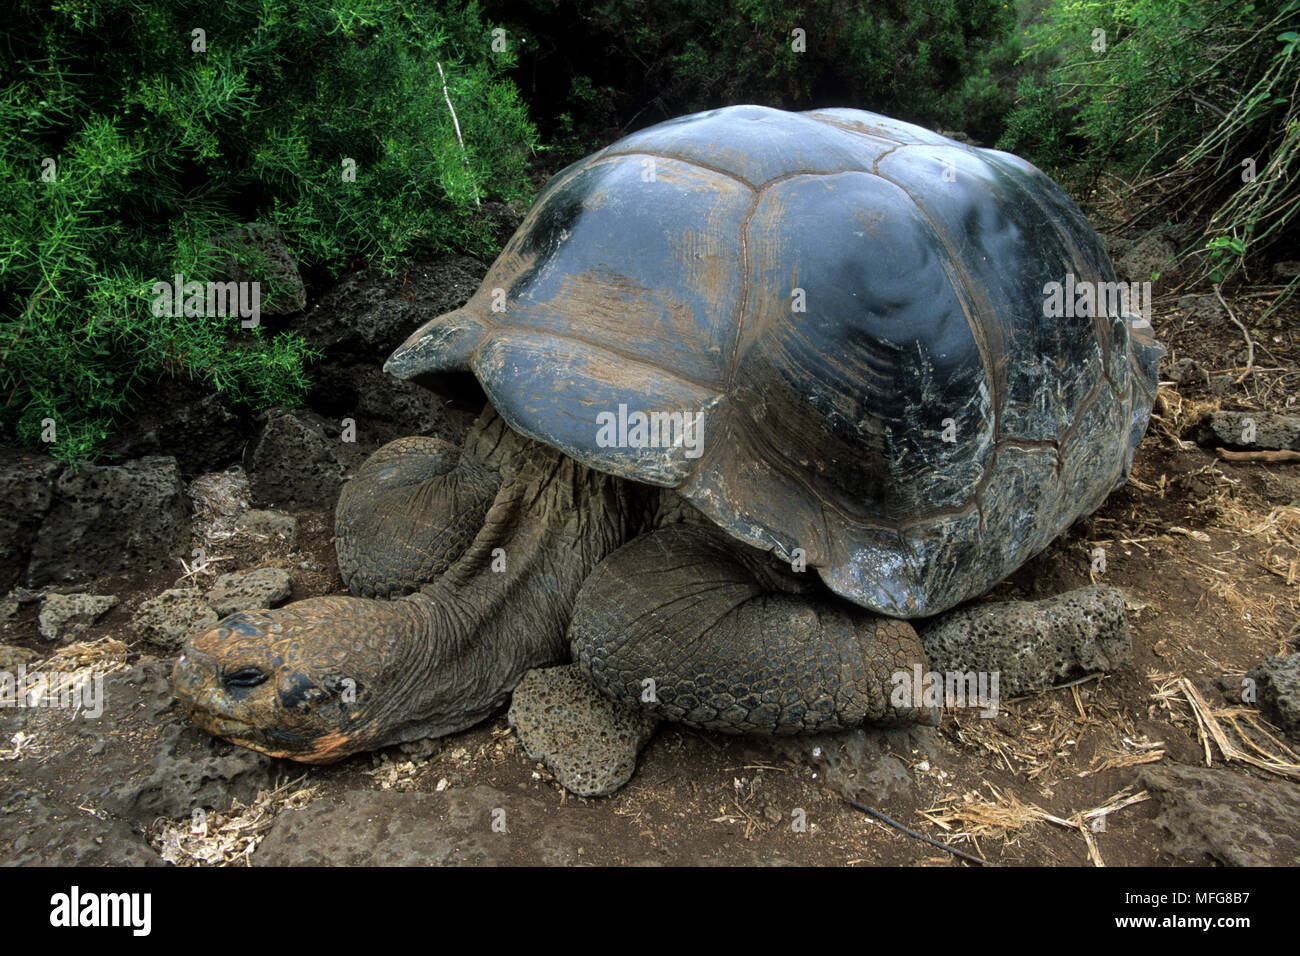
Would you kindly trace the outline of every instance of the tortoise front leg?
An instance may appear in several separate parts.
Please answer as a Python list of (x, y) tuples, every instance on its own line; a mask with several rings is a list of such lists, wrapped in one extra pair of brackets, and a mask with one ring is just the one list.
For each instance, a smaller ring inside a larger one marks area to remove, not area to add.
[(389, 442), (374, 453), (343, 488), (335, 511), (336, 548), (341, 576), (350, 592), (356, 596), (382, 598), (404, 595), (439, 577), (464, 553), (480, 529), (500, 487), (501, 475), (480, 465), (454, 445), (433, 437), (408, 437)]

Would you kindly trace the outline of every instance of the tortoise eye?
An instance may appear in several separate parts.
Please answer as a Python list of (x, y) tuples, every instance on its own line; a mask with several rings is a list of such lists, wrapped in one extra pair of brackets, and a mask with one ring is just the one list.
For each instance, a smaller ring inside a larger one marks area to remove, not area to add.
[(222, 675), (222, 682), (226, 687), (241, 688), (249, 688), (257, 686), (265, 682), (268, 678), (268, 674), (259, 668), (250, 666)]

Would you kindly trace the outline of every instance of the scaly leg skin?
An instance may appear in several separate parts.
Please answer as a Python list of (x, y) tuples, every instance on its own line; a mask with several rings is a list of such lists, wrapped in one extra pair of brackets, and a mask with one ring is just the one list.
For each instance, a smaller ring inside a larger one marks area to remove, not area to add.
[[(641, 536), (609, 556), (589, 577), (579, 594), (568, 634), (576, 663), (568, 669), (552, 669), (544, 688), (529, 682), (517, 690), (512, 713), (521, 712), (528, 720), (512, 719), (527, 751), (546, 762), (561, 784), (582, 795), (612, 792), (631, 775), (636, 751), (647, 739), (634, 720), (636, 713), (730, 733), (800, 734), (832, 731), (864, 725), (938, 721), (935, 710), (891, 703), (896, 675), (926, 664), (921, 642), (909, 623), (876, 615), (827, 594), (815, 581), (775, 569), (768, 557), (707, 526), (677, 525)], [(563, 724), (576, 719), (585, 727), (582, 733), (565, 733)], [(632, 753), (612, 754), (611, 742)], [(619, 707), (601, 706), (601, 694)], [(579, 674), (590, 679), (591, 688), (583, 687)]]
[(336, 510), (336, 547), (341, 575), (351, 594), (363, 597), (390, 597), (408, 594), (445, 572), (473, 541), (500, 486), (500, 475), (462, 458), (460, 449), (438, 438), (410, 437), (390, 442), (376, 451), (342, 489)]
[(800, 588), (793, 574), (780, 579), (766, 558), (713, 529), (681, 525), (646, 534), (615, 552), (598, 567), (580, 592), (569, 634), (576, 661), (605, 694), (668, 719), (710, 730), (783, 734), (827, 732), (872, 723), (906, 723), (925, 717), (919, 708), (891, 705), (894, 675), (926, 662), (920, 641), (910, 624), (871, 613), (822, 592)]

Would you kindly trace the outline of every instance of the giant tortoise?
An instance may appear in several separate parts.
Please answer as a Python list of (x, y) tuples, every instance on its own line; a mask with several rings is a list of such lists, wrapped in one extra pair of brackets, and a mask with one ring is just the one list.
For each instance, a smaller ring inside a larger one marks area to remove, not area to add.
[(554, 176), (467, 305), (426, 323), (389, 358), (385, 369), (403, 378), (439, 371), (471, 369), (491, 402), (461, 448), (431, 437), (386, 444), (346, 484), (335, 513), (339, 568), (350, 593), (232, 615), (189, 641), (174, 670), (176, 696), (207, 731), (270, 754), (318, 764), (371, 748), (459, 731), (499, 711), (525, 672), (572, 659), (602, 694), (660, 717), (723, 731), (793, 733), (933, 717), (920, 702), (891, 695), (891, 676), (928, 662), (910, 619), (935, 616), (990, 589), (1124, 483), (1154, 400), (1158, 348), (1145, 321), (1112, 305), (1048, 314), (1049, 288), (1113, 288), (1116, 277), (1095, 232), (1059, 187), (1026, 161), (867, 112), (830, 108), (801, 114), (744, 105), (681, 117), (626, 137)]

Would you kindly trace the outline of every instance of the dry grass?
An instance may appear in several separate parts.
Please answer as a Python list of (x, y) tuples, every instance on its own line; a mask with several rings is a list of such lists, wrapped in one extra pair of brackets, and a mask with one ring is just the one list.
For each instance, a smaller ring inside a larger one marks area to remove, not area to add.
[[(1133, 544), (1139, 547), (1153, 541), (1169, 542), (1174, 535), (1207, 545), (1204, 549), (1185, 550), (1178, 560), (1199, 570), (1204, 590), (1197, 610), (1242, 621), (1256, 637), (1274, 645), (1273, 654), (1285, 653), (1287, 621), (1300, 617), (1300, 506), (1267, 506), (1245, 488), (1248, 483), (1242, 478), (1225, 475), (1217, 461), (1181, 473), (1169, 480), (1162, 474), (1159, 485), (1150, 488), (1162, 497), (1169, 487), (1179, 484), (1196, 488), (1197, 497), (1188, 504), (1198, 526), (1212, 533), (1170, 524), (1157, 529), (1159, 533), (1141, 536), (1141, 527), (1129, 536), (1117, 529), (1113, 540), (1100, 540), (1089, 544)], [(1168, 427), (1170, 434), (1181, 434), (1219, 402), (1185, 402), (1171, 388), (1160, 389), (1169, 417), (1161, 427)], [(1293, 591), (1284, 599), (1241, 576), (1241, 559), (1282, 579)]]
[(83, 689), (92, 682), (101, 681), (107, 675), (127, 668), (127, 646), (121, 641), (108, 636), (96, 641), (72, 644), (59, 649), (45, 662), (42, 669), (49, 677), (47, 696), (80, 700), (84, 698)]
[(1184, 438), (1208, 415), (1219, 410), (1223, 404), (1218, 397), (1208, 400), (1196, 400), (1184, 398), (1172, 385), (1163, 383), (1159, 385), (1151, 416), (1152, 429), (1176, 449), (1185, 449), (1189, 444)]
[(1151, 698), (1168, 712), (1171, 723), (1186, 725), (1194, 722), (1207, 767), (1213, 766), (1216, 750), (1226, 765), (1235, 761), (1284, 778), (1300, 779), (1300, 756), (1279, 738), (1280, 731), (1262, 718), (1256, 709), (1244, 706), (1212, 706), (1189, 679), (1175, 674), (1152, 674), (1151, 678), (1157, 687)]
[[(27, 707), (70, 708), (74, 715), (96, 700), (102, 703), (102, 687), (90, 688), (109, 674), (127, 668), (127, 646), (121, 641), (108, 636), (95, 641), (74, 643), (57, 649), (47, 658), (27, 668), (28, 679), (38, 674), (46, 681), (39, 691), (29, 684), (26, 688), (16, 688), (22, 693), (29, 693), (42, 702), (33, 701)], [(8, 747), (0, 747), (0, 762), (40, 757), (45, 737), (38, 729), (34, 734), (20, 731), (10, 738)]]
[(1012, 699), (1001, 704), (1013, 721), (1009, 726), (999, 726), (1000, 722), (952, 713), (952, 734), (962, 747), (985, 752), (1012, 774), (1022, 774), (1049, 795), (1055, 771), (1077, 766), (1080, 747), (1089, 743), (1095, 753), (1087, 767), (1066, 774), (1070, 777), (1088, 777), (1109, 769), (1156, 762), (1165, 756), (1163, 743), (1151, 741), (1137, 730), (1130, 715), (1103, 689), (1106, 675), (1093, 675), (1060, 687), (1041, 697)]
[(1096, 867), (1105, 866), (1093, 834), (1104, 829), (1106, 817), (1124, 808), (1150, 799), (1148, 792), (1131, 793), (1131, 787), (1122, 790), (1097, 807), (1062, 818), (1035, 805), (1023, 802), (1009, 791), (1002, 791), (985, 781), (993, 798), (987, 798), (977, 792), (970, 792), (941, 801), (939, 806), (917, 811), (923, 818), (944, 830), (954, 839), (975, 842), (980, 836), (1001, 835), (1008, 843), (1013, 832), (1043, 822), (1079, 832), (1084, 840), (1089, 858)]
[(417, 759), (395, 760), (385, 754), (380, 757), (378, 765), (363, 772), (375, 779), (378, 789), (385, 791), (411, 791), (416, 789), (416, 777), (420, 770), (428, 764), (428, 759)]
[(194, 478), (189, 487), (189, 494), (194, 505), (193, 529), (195, 537), (210, 544), (230, 538), (234, 534), (237, 519), (250, 508), (250, 487), (242, 468), (236, 467), (227, 471), (201, 475)]
[(300, 787), (306, 775), (268, 791), (260, 791), (250, 806), (245, 806), (236, 799), (228, 811), (212, 812), (198, 809), (191, 818), (180, 820), (159, 819), (145, 832), (148, 842), (166, 862), (182, 866), (218, 866), (251, 865), (251, 856), (281, 811), (303, 809), (317, 794), (313, 786)]
[(127, 661), (127, 645), (121, 641), (108, 636), (95, 641), (70, 644), (55, 651), (41, 666), (42, 670), (60, 673), (75, 673), (87, 668), (96, 668), (101, 675), (124, 669)]

